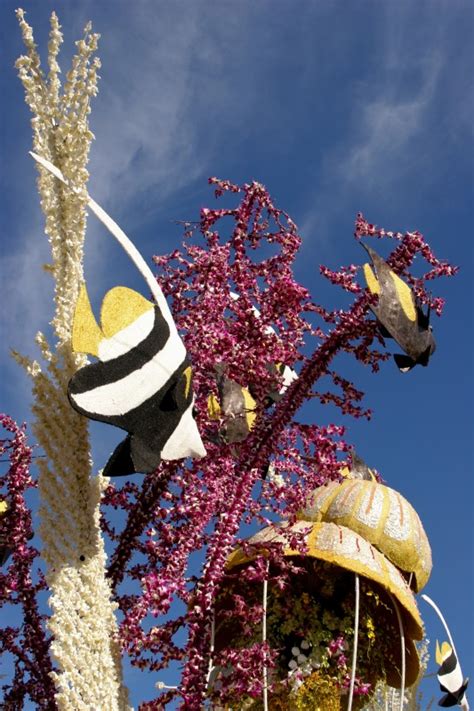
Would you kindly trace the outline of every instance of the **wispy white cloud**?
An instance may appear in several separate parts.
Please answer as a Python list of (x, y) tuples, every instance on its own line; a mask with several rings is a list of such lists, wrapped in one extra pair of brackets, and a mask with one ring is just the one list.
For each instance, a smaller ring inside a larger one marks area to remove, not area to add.
[[(356, 132), (361, 135), (350, 147), (343, 165), (339, 163), (335, 173), (349, 183), (364, 180), (368, 187), (392, 180), (396, 174), (405, 172), (407, 162), (411, 164), (410, 155), (407, 156), (407, 148), (425, 128), (425, 116), (430, 111), (441, 63), (440, 56), (435, 56), (432, 61), (426, 63), (421, 84), (413, 98), (404, 96), (399, 87), (391, 87), (358, 108), (357, 127)], [(393, 95), (401, 93), (398, 97)]]
[[(438, 167), (440, 126), (453, 121), (452, 106), (459, 101), (466, 83), (466, 76), (458, 84), (451, 57), (455, 40), (453, 29), (454, 14), (441, 17), (427, 7), (420, 17), (420, 8), (391, 3), (379, 7), (380, 17), (376, 36), (372, 38), (372, 66), (354, 85), (350, 118), (346, 130), (337, 143), (333, 143), (324, 157), (313, 196), (302, 224), (302, 233), (309, 239), (328, 240), (332, 223), (356, 196), (360, 201), (358, 208), (376, 203), (383, 196), (396, 195), (401, 202), (406, 194), (419, 186), (420, 178), (428, 183)], [(446, 81), (445, 70), (449, 60), (450, 101), (441, 99), (442, 83)], [(455, 122), (461, 127), (459, 115)]]

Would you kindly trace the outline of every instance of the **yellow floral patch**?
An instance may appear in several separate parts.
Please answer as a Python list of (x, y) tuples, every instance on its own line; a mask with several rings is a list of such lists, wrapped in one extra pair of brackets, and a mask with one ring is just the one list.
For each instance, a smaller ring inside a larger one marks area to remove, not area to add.
[(390, 274), (393, 280), (396, 290), (399, 302), (406, 316), (410, 321), (415, 322), (417, 317), (416, 310), (411, 290), (408, 285), (393, 272), (391, 270)]
[(367, 263), (363, 265), (364, 276), (369, 290), (372, 294), (380, 294), (381, 290), (380, 285), (370, 265)]

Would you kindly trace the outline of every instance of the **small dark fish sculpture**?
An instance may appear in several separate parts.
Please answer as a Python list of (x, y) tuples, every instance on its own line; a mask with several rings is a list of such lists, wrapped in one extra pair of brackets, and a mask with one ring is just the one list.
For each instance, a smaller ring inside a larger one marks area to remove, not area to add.
[(369, 264), (364, 264), (363, 269), (366, 282), (370, 293), (378, 296), (378, 302), (370, 307), (378, 320), (381, 336), (393, 338), (404, 351), (406, 355), (395, 354), (394, 359), (401, 372), (407, 372), (417, 365), (427, 366), (430, 358), (436, 348), (435, 342), (430, 324), (430, 313), (425, 314), (417, 302), (411, 289), (400, 277), (393, 272), (385, 261), (371, 248), (361, 243), (370, 256), (375, 273)]
[(373, 481), (378, 481), (372, 469), (370, 469), (364, 461), (353, 451), (351, 455), (351, 468), (345, 467), (341, 470), (341, 475), (346, 478)]
[(210, 395), (208, 399), (208, 412), (211, 419), (219, 419), (222, 415), (225, 423), (220, 432), (220, 436), (225, 443), (232, 444), (242, 442), (246, 439), (256, 420), (256, 411), (257, 404), (249, 390), (228, 377), (225, 373), (225, 367), (222, 363), (215, 366), (218, 394), (218, 398), (214, 395)]

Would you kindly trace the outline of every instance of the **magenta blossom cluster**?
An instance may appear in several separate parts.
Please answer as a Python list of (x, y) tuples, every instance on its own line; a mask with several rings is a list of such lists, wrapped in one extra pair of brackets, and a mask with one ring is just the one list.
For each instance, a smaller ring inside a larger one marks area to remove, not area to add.
[(35, 486), (29, 472), (33, 450), (28, 445), (24, 426), (18, 426), (15, 421), (6, 415), (0, 413), (0, 423), (5, 434), (0, 441), (0, 456), (3, 465), (7, 464), (7, 472), (0, 474), (0, 486), (1, 498), (9, 507), (0, 520), (0, 539), (3, 545), (11, 554), (0, 571), (0, 609), (4, 608), (1, 617), (4, 622), (9, 618), (19, 621), (14, 625), (0, 625), (0, 656), (12, 665), (11, 681), (2, 685), (3, 699), (2, 708), (12, 710), (23, 709), (28, 698), (40, 709), (56, 709), (54, 686), (49, 674), (53, 669), (49, 651), (50, 640), (44, 629), (45, 616), (39, 613), (38, 602), (38, 593), (47, 587), (40, 572), (32, 569), (39, 552), (29, 541), (33, 536), (31, 512), (25, 498), (26, 493)]

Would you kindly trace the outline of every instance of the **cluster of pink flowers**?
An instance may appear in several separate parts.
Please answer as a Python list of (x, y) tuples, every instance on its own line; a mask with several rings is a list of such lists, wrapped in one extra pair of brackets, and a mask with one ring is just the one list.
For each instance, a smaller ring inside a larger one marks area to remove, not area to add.
[(9, 464), (6, 472), (0, 476), (0, 491), (2, 498), (8, 505), (8, 510), (0, 519), (0, 537), (2, 544), (12, 553), (0, 574), (0, 606), (3, 621), (8, 617), (8, 606), (18, 607), (18, 612), (15, 616), (22, 620), (17, 626), (0, 626), (0, 654), (11, 655), (14, 671), (10, 682), (3, 685), (3, 702), (6, 709), (24, 709), (25, 698), (29, 697), (41, 709), (55, 709), (54, 686), (49, 675), (53, 668), (49, 652), (50, 640), (44, 628), (45, 616), (40, 614), (38, 606), (38, 593), (47, 588), (39, 570), (33, 570), (33, 564), (40, 552), (29, 542), (33, 535), (31, 511), (26, 500), (27, 492), (35, 486), (29, 471), (33, 449), (28, 445), (24, 426), (20, 427), (8, 415), (0, 414), (0, 424), (6, 436), (0, 440), (0, 456), (3, 464)]
[[(310, 397), (333, 403), (346, 415), (370, 417), (370, 410), (362, 407), (363, 393), (330, 365), (341, 350), (377, 371), (387, 355), (379, 350), (375, 321), (367, 317), (371, 298), (357, 281), (358, 268), (353, 265), (335, 272), (322, 266), (322, 275), (356, 297), (349, 309), (330, 312), (312, 301), (308, 290), (294, 280), (292, 267), (300, 245), (297, 227), (286, 214), (274, 206), (266, 189), (256, 182), (239, 186), (212, 177), (215, 195), (227, 205), (220, 209), (202, 208), (198, 223), (184, 223), (184, 248), (164, 257), (155, 257), (161, 286), (172, 302), (173, 313), (193, 364), (196, 416), (209, 455), (202, 461), (162, 463), (156, 471), (144, 477), (141, 488), (135, 479), (120, 486), (114, 482), (105, 493), (102, 526), (112, 549), (108, 572), (121, 609), (120, 642), (137, 667), (154, 671), (167, 668), (172, 661), (184, 666), (178, 690), (166, 690), (155, 700), (142, 705), (142, 709), (160, 709), (177, 695), (186, 709), (201, 709), (206, 690), (213, 609), (226, 573), (226, 560), (236, 544), (242, 523), (262, 526), (285, 517), (292, 522), (310, 490), (338, 477), (350, 451), (341, 426), (305, 424), (294, 419), (299, 407)], [(398, 243), (388, 260), (392, 268), (410, 283), (420, 299), (441, 314), (442, 301), (427, 294), (423, 283), (437, 276), (454, 274), (456, 269), (436, 259), (419, 233), (394, 234), (375, 227), (358, 214), (355, 237), (394, 238)], [(225, 366), (226, 375), (244, 387), (251, 387), (257, 402), (256, 423), (244, 443), (227, 444), (218, 437), (222, 423), (208, 416), (208, 395), (217, 395), (215, 365)], [(235, 649), (218, 663), (234, 667), (233, 686), (252, 696), (261, 693), (261, 674), (254, 674), (265, 663), (271, 667), (275, 651), (261, 644), (248, 649)], [(280, 362), (299, 371), (299, 376), (275, 405), (268, 408), (264, 396), (275, 387), (275, 376), (267, 366)], [(36, 637), (25, 637), (22, 648), (32, 655), (41, 647), (43, 659), (48, 659), (47, 638), (39, 636), (43, 622), (35, 610)], [(407, 271), (418, 253), (432, 266), (429, 272), (416, 280)], [(263, 580), (269, 570), (262, 559), (247, 567), (245, 574)], [(121, 530), (111, 524), (108, 509), (123, 510), (126, 520)], [(44, 684), (42, 693), (52, 700), (52, 688), (46, 684), (48, 667), (44, 660), (37, 666)], [(22, 579), (22, 596), (39, 591), (27, 576)], [(328, 391), (318, 392), (313, 387), (324, 376), (332, 383)], [(141, 591), (131, 595), (122, 588), (125, 580), (137, 583)], [(302, 355), (302, 345), (313, 338), (316, 345), (311, 356)], [(270, 461), (277, 476), (261, 481)], [(27, 536), (19, 540), (19, 524), (15, 524), (16, 543), (28, 547)], [(249, 611), (249, 621), (260, 615), (260, 608)], [(287, 584), (285, 576), (271, 582), (282, 587)], [(279, 569), (291, 565), (280, 556)], [(21, 516), (30, 521), (26, 506)], [(243, 602), (235, 598), (236, 611)]]

